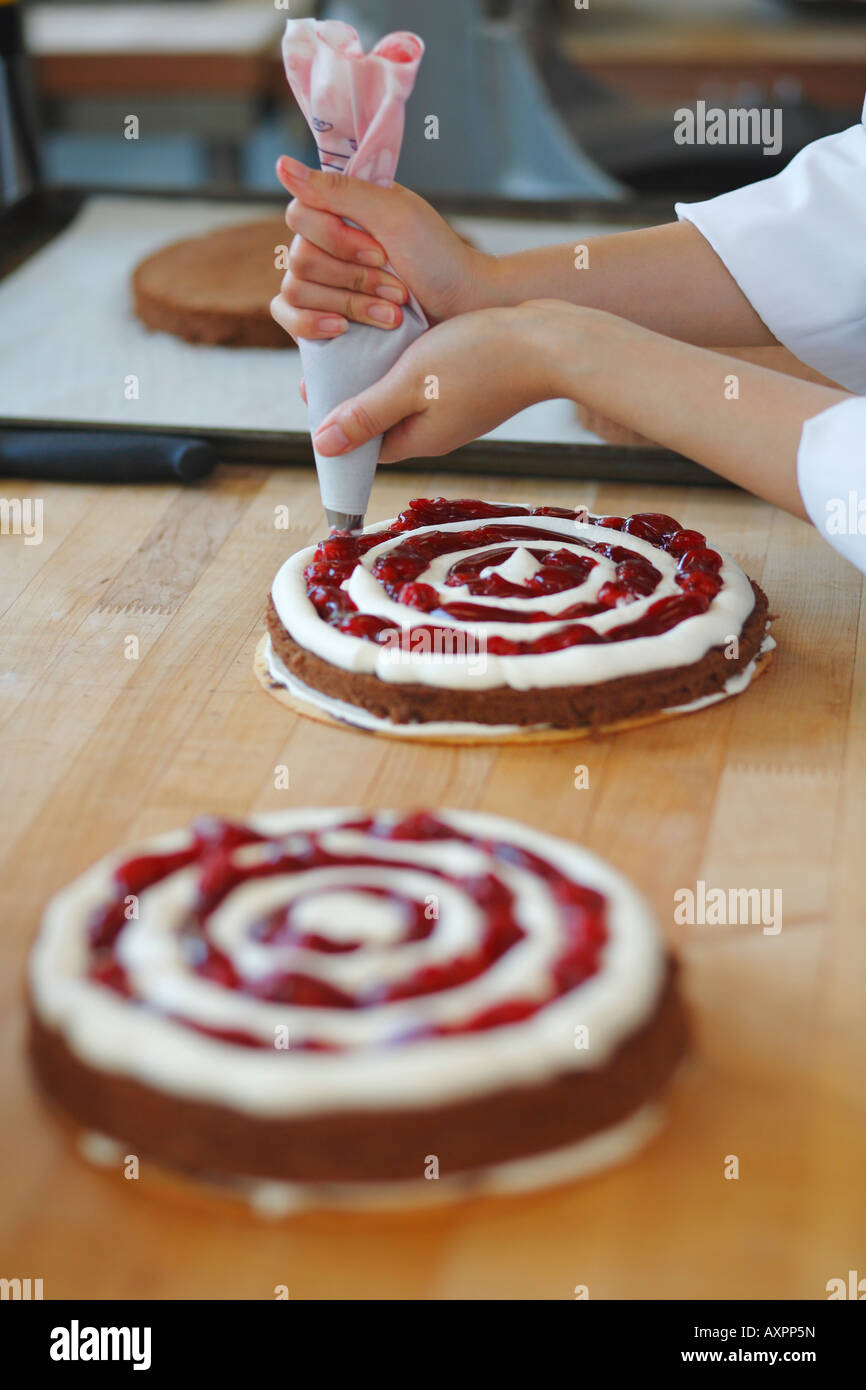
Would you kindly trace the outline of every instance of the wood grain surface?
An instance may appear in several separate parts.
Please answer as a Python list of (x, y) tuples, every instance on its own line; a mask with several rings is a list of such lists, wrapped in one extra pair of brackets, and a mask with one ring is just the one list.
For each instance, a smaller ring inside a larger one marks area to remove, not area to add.
[[(575, 744), (460, 748), (391, 742), (297, 718), (263, 693), (250, 671), (270, 579), (287, 553), (317, 536), (322, 514), (310, 472), (235, 465), (197, 490), (18, 484), (4, 479), (3, 495), (44, 499), (44, 539), (0, 536), (0, 686), (4, 779), (0, 810), (0, 978), (3, 996), (2, 1276), (44, 1278), (45, 1297), (269, 1299), (282, 1283), (293, 1298), (570, 1299), (579, 1284), (594, 1298), (824, 1298), (827, 1280), (866, 1269), (866, 1110), (863, 1089), (866, 959), (863, 870), (866, 823), (866, 643), (860, 625), (862, 580), (805, 525), (735, 491), (533, 482), (507, 481), (381, 473), (370, 519), (391, 516), (413, 495), (473, 495), (593, 507), (604, 512), (664, 509), (733, 552), (770, 595), (779, 649), (767, 674), (741, 697), (694, 715)], [(23, 1051), (23, 965), (47, 897), (111, 847), (182, 824), (202, 810), (230, 816), (287, 806), (345, 804), (484, 808), (584, 842), (631, 876), (648, 896), (681, 960), (695, 1023), (696, 1053), (671, 1094), (669, 1125), (640, 1158), (606, 1175), (544, 1194), (404, 1215), (310, 1213), (270, 1224), (227, 1202), (143, 1168), (138, 1182), (88, 1166), (34, 1092)], [(672, 894), (703, 879), (711, 887), (781, 889), (783, 928), (675, 926)], [(291, 529), (275, 528), (275, 507), (290, 507)], [(276, 765), (289, 767), (289, 790), (274, 789)], [(577, 764), (588, 767), (589, 788), (575, 790)], [(739, 1179), (723, 1176), (729, 1154), (739, 1159)], [(139, 658), (126, 657), (129, 636), (138, 638)]]

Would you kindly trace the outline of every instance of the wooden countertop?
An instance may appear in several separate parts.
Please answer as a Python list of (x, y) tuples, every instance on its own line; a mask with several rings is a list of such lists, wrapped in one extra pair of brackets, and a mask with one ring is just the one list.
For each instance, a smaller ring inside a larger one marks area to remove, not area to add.
[[(591, 1298), (824, 1298), (826, 1281), (864, 1267), (866, 1129), (863, 1093), (866, 957), (862, 870), (866, 827), (866, 636), (860, 627), (862, 579), (803, 524), (735, 491), (504, 482), (494, 488), (497, 497), (595, 506), (601, 512), (663, 508), (734, 552), (770, 595), (779, 647), (769, 671), (745, 695), (713, 709), (628, 733), (555, 746), (458, 749), (389, 742), (295, 718), (260, 691), (249, 669), (271, 577), (285, 555), (317, 534), (321, 513), (310, 473), (235, 465), (200, 489), (2, 484), (3, 495), (44, 498), (44, 541), (28, 547), (19, 536), (0, 537), (3, 762), (0, 979), (5, 1003), (4, 1140), (1, 1164), (3, 1276), (43, 1277), (45, 1297), (273, 1298), (275, 1285), (287, 1284), (292, 1298), (572, 1298), (575, 1285), (587, 1284)], [(555, 1192), (412, 1215), (309, 1214), (268, 1225), (229, 1203), (143, 1170), (138, 1183), (87, 1166), (34, 1093), (23, 1057), (22, 967), (46, 897), (110, 847), (181, 824), (205, 809), (230, 816), (288, 805), (362, 803), (378, 806), (447, 805), (490, 809), (583, 841), (631, 875), (648, 896), (680, 957), (697, 1032), (695, 1058), (673, 1091), (669, 1126), (642, 1156), (621, 1169)], [(700, 878), (711, 886), (782, 888), (784, 925), (774, 937), (755, 927), (676, 927), (672, 894)], [(459, 491), (453, 478), (392, 472), (378, 480), (370, 516), (391, 516), (412, 495)], [(490, 484), (468, 476), (458, 484), (462, 495), (490, 494)], [(274, 507), (291, 506), (292, 531), (274, 530)], [(290, 790), (273, 789), (277, 763), (290, 767)], [(573, 788), (578, 763), (589, 767), (589, 789)], [(124, 659), (125, 638), (139, 637), (140, 659)], [(739, 1156), (739, 1181), (722, 1176), (730, 1154)]]

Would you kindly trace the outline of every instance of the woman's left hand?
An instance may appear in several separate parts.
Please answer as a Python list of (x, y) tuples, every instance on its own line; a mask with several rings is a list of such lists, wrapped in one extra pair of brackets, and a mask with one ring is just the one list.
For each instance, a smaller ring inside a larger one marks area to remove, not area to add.
[(538, 301), (512, 308), (486, 309), (464, 314), (443, 322), (418, 338), (380, 381), (330, 412), (313, 437), (316, 449), (324, 455), (339, 455), (352, 450), (380, 434), (384, 435), (380, 457), (381, 463), (393, 463), (407, 458), (440, 456), (480, 436), (528, 406), (558, 394), (551, 353), (556, 323), (562, 315), (577, 316), (581, 311), (559, 302)]

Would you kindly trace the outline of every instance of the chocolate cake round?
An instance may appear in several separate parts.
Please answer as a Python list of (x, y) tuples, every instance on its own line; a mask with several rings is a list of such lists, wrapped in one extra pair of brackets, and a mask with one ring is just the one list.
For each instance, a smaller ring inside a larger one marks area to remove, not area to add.
[(279, 290), (284, 271), (275, 265), (277, 247), (290, 245), (292, 236), (281, 217), (270, 218), (226, 227), (163, 247), (139, 264), (133, 275), (132, 287), (136, 314), (147, 327), (170, 333), (191, 342), (240, 347), (293, 348), (294, 342), (270, 316), (270, 301)]
[(586, 850), (495, 816), (457, 811), (409, 814), (315, 809), (260, 816), (243, 825), (207, 820), (99, 862), (49, 903), (30, 963), (32, 1057), (39, 1080), (52, 1099), (81, 1124), (158, 1161), (206, 1177), (277, 1180), (323, 1199), (340, 1192), (389, 1200), (542, 1185), (621, 1159), (653, 1129), (659, 1095), (686, 1049), (686, 1026), (670, 960), (645, 905), (629, 884)]
[(493, 736), (602, 728), (699, 707), (743, 690), (771, 650), (766, 597), (731, 558), (709, 547), (704, 536), (666, 515), (594, 516), (565, 509), (437, 498), (416, 500), (395, 520), (368, 528), (361, 534), (338, 534), (289, 558), (275, 578), (267, 616), (269, 640), (259, 655), (261, 678), (273, 688), (347, 722), (382, 732), (419, 733), (432, 737)]

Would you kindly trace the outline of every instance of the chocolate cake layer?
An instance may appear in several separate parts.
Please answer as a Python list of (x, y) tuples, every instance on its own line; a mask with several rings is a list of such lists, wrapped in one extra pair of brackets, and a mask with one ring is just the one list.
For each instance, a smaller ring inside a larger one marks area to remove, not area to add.
[(136, 316), (150, 329), (170, 333), (187, 341), (237, 347), (293, 348), (296, 343), (270, 315), (270, 300), (279, 292), (284, 272), (275, 266), (274, 247), (291, 244), (292, 234), (280, 216), (220, 229), (164, 247), (140, 263), (133, 275), (132, 284)]
[(281, 218), (273, 218), (226, 228), (169, 245), (147, 258), (135, 270), (132, 283), (136, 315), (151, 329), (165, 331), (188, 341), (232, 346), (286, 348), (295, 346), (292, 340), (270, 316), (270, 301), (279, 291), (284, 272), (275, 266), (275, 246), (291, 244), (292, 236)]
[(595, 684), (548, 688), (524, 691), (505, 686), (475, 691), (386, 682), (373, 675), (349, 671), (329, 663), (297, 643), (285, 629), (269, 596), (266, 621), (275, 652), (292, 674), (310, 688), (398, 724), (454, 721), (498, 725), (571, 727), (599, 726), (685, 704), (723, 691), (727, 682), (756, 658), (765, 637), (768, 602), (763, 590), (752, 581), (756, 603), (739, 636), (739, 657), (729, 660), (721, 647), (713, 648), (692, 665), (629, 676)]
[(54, 1102), (85, 1127), (122, 1140), (129, 1150), (198, 1174), (227, 1174), (305, 1182), (368, 1182), (422, 1179), (426, 1156), (436, 1154), (442, 1177), (544, 1152), (577, 1142), (619, 1123), (658, 1095), (685, 1053), (688, 1042), (687, 1020), (676, 986), (676, 966), (672, 963), (654, 1014), (598, 1068), (570, 1071), (537, 1086), (514, 1087), (434, 1108), (365, 1110), (286, 1118), (263, 1117), (175, 1096), (85, 1064), (73, 1053), (62, 1036), (31, 1014), (30, 1054), (41, 1085)]

